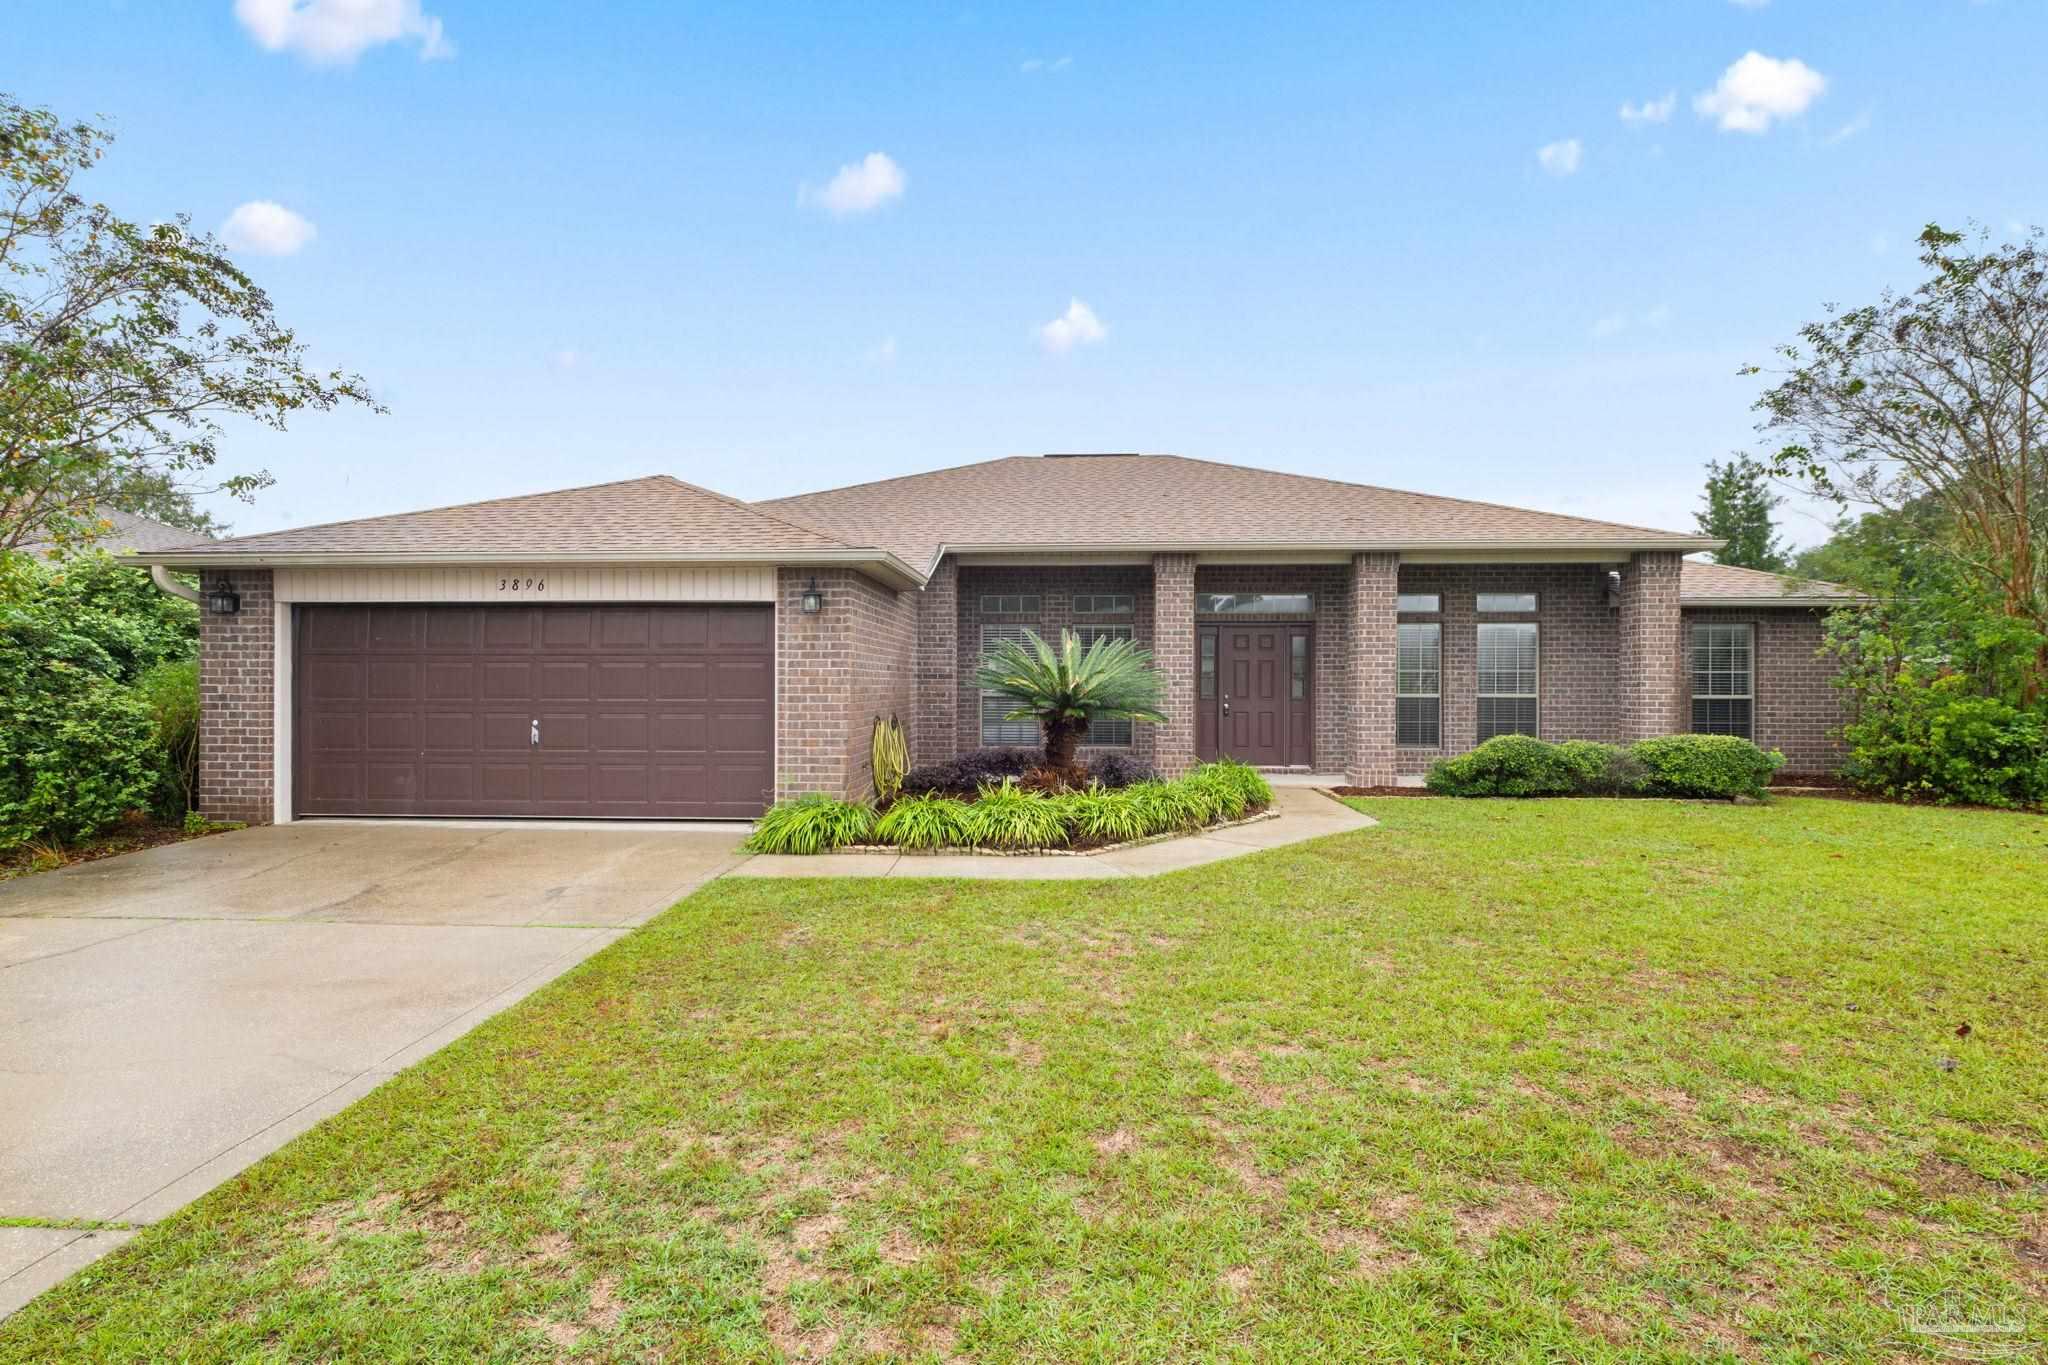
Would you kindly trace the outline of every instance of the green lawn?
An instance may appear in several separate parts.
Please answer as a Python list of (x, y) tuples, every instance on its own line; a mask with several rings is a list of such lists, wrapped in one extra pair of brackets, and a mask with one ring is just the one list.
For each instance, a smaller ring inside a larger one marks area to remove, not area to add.
[(1963, 1343), (2048, 1352), (2048, 820), (1806, 799), (1760, 806), (1588, 801), (1522, 802), (1360, 801), (1383, 827), (1151, 881), (1035, 884), (722, 881), (0, 1325), (0, 1358), (756, 1359), (773, 1356), (1162, 1360), (1499, 1357), (1526, 1360), (1943, 1357), (1948, 1347), (1914, 1322), (2003, 1327)]

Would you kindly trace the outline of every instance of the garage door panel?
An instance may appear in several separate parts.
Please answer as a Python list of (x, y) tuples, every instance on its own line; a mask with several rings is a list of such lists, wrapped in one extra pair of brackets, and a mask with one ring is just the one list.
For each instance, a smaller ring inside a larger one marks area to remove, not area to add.
[(649, 737), (652, 719), (644, 713), (601, 713), (590, 719), (590, 747), (600, 753), (624, 752), (645, 753), (650, 749)]
[(295, 675), (305, 697), (313, 702), (356, 700), (363, 696), (364, 661), (357, 658), (323, 658), (315, 661), (306, 669)]
[(712, 643), (711, 622), (714, 615), (722, 615), (708, 608), (682, 608), (658, 613), (655, 618), (653, 639), (657, 646), (666, 649), (678, 648), (699, 649)]
[(592, 609), (562, 607), (540, 613), (540, 638), (542, 647), (550, 651), (588, 652), (595, 643), (594, 621), (595, 613)]
[(743, 699), (756, 700), (768, 697), (771, 693), (770, 670), (766, 661), (734, 661), (720, 660), (711, 665), (711, 697), (720, 701)]
[(632, 700), (646, 700), (651, 693), (648, 663), (643, 660), (601, 660), (594, 666), (592, 674), (592, 698), (599, 701)]
[(543, 700), (589, 700), (592, 695), (592, 663), (586, 659), (556, 660), (550, 659), (540, 665), (538, 672), (538, 687), (534, 695)]
[(654, 697), (661, 700), (684, 701), (709, 699), (710, 694), (710, 666), (706, 662), (661, 660), (657, 662), (653, 671), (652, 688)]
[[(601, 818), (748, 818), (761, 812), (772, 780), (772, 610), (761, 606), (479, 606), (392, 604), (372, 606), (310, 605), (298, 607), (295, 787), (299, 814), (571, 816)], [(542, 743), (533, 745), (530, 727), (538, 720)]]
[(537, 694), (533, 663), (523, 660), (485, 659), (478, 666), (480, 688), (479, 699), (485, 701), (530, 700)]

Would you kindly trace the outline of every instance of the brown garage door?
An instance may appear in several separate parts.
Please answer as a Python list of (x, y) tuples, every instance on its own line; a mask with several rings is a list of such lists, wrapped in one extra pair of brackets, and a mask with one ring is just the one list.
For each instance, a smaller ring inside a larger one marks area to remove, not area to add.
[(772, 785), (772, 609), (767, 606), (616, 605), (482, 606), (306, 605), (296, 608), (294, 798), (297, 814), (634, 818), (750, 818), (762, 812)]

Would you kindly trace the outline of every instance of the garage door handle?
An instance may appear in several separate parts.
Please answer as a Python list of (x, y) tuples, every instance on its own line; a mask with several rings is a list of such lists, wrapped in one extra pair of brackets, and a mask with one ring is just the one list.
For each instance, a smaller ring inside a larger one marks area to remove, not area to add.
[(533, 747), (537, 747), (541, 744), (540, 727), (537, 719), (531, 720), (530, 743)]

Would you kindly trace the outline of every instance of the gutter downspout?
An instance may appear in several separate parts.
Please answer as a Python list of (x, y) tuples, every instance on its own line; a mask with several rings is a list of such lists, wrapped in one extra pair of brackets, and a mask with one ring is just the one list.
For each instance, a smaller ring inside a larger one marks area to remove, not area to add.
[(197, 604), (201, 603), (202, 599), (199, 591), (179, 581), (161, 564), (151, 564), (149, 571), (150, 579), (156, 588), (166, 594)]

